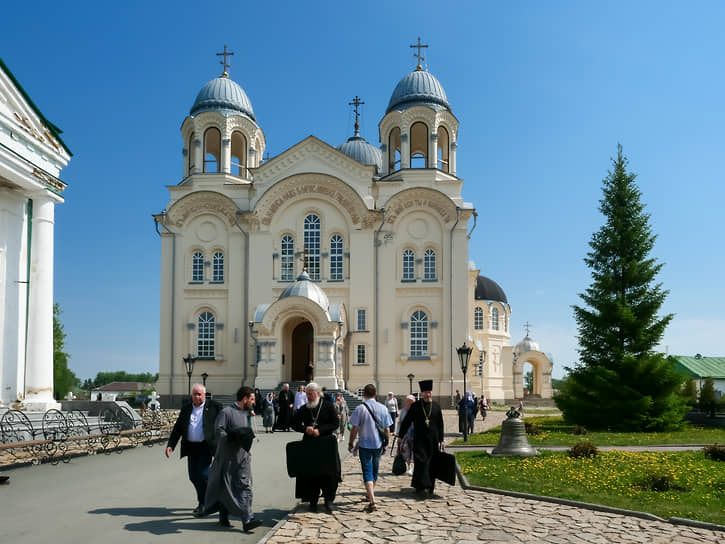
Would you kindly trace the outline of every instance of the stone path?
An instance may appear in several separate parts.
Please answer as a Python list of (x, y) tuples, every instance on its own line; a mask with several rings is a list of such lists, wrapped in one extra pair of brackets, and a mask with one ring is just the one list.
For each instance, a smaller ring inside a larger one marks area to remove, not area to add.
[[(680, 544), (725, 542), (725, 533), (551, 503), (453, 487), (439, 482), (436, 487), (436, 498), (426, 501), (417, 501), (410, 485), (410, 476), (395, 476), (391, 474), (392, 458), (386, 454), (382, 460), (376, 494), (379, 510), (370, 514), (364, 512), (365, 500), (358, 457), (348, 457), (343, 463), (343, 481), (340, 485), (333, 514), (309, 513), (306, 505), (301, 505), (264, 540), (268, 544), (310, 543), (381, 544), (390, 542), (447, 543), (489, 543), (604, 544), (615, 543)], [(503, 413), (490, 412), (484, 426), (478, 419), (477, 428), (498, 425), (504, 417)], [(446, 429), (457, 428), (454, 415), (446, 410)]]

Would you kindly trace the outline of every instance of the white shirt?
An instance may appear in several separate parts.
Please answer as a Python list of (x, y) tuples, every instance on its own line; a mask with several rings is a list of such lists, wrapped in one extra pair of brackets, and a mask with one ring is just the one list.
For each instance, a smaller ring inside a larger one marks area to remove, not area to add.
[(305, 392), (302, 392), (298, 391), (295, 395), (294, 402), (294, 406), (293, 406), (295, 410), (299, 409), (301, 406), (305, 405), (307, 401), (307, 397)]
[(200, 442), (204, 441), (203, 422), (203, 414), (204, 402), (198, 407), (192, 405), (192, 413), (191, 411), (187, 437), (188, 442)]

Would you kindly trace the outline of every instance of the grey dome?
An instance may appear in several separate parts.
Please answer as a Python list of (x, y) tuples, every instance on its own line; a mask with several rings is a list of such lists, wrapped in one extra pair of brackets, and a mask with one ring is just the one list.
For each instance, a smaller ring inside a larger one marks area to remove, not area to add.
[(489, 278), (479, 275), (476, 280), (475, 295), (475, 300), (489, 300), (502, 302), (508, 304), (507, 298), (502, 288), (494, 281)]
[(524, 339), (517, 344), (514, 349), (514, 355), (518, 356), (525, 353), (529, 351), (540, 351), (539, 346), (536, 342), (531, 339), (527, 334)]
[(256, 122), (251, 103), (244, 90), (235, 82), (225, 76), (221, 76), (208, 82), (199, 92), (190, 111), (190, 115), (195, 115), (202, 112), (211, 111), (216, 111), (224, 115), (228, 115), (241, 114)]
[(374, 165), (379, 173), (382, 169), (382, 154), (379, 148), (369, 143), (363, 138), (359, 136), (353, 136), (337, 147), (338, 150), (355, 160), (365, 165)]
[(401, 111), (413, 106), (420, 105), (425, 105), (433, 108), (439, 110), (445, 109), (449, 111), (451, 110), (445, 91), (439, 81), (430, 73), (421, 69), (418, 69), (408, 74), (399, 81), (390, 99), (386, 114), (394, 110)]
[(317, 284), (312, 281), (306, 271), (303, 271), (298, 277), (296, 281), (285, 289), (279, 296), (279, 300), (289, 297), (298, 296), (307, 298), (318, 304), (323, 310), (327, 312), (329, 308), (329, 301), (327, 296), (321, 288)]

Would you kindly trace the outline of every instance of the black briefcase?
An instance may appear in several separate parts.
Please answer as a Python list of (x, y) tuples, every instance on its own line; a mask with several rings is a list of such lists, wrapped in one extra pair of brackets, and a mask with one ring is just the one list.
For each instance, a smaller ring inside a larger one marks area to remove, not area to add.
[(290, 442), (286, 446), (286, 456), (287, 472), (290, 477), (307, 476), (337, 475), (337, 452), (338, 444), (335, 435), (329, 435), (316, 438)]
[(456, 481), (456, 461), (454, 455), (440, 451), (436, 451), (433, 455), (431, 466), (432, 472), (436, 479), (444, 482), (450, 485), (455, 485)]

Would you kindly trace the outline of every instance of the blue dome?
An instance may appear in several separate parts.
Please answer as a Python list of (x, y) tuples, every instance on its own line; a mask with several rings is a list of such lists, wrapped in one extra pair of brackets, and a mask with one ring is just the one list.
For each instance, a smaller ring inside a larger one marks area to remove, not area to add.
[(437, 110), (444, 109), (450, 110), (450, 106), (445, 92), (439, 81), (430, 73), (421, 69), (418, 69), (406, 75), (397, 85), (392, 95), (387, 109), (386, 114), (394, 110), (404, 110), (410, 107), (418, 105), (425, 105), (433, 108)]
[(369, 143), (363, 138), (359, 136), (353, 136), (337, 147), (338, 150), (355, 160), (365, 165), (374, 165), (379, 173), (382, 169), (382, 154), (380, 149)]
[(236, 83), (226, 76), (221, 76), (210, 81), (202, 88), (198, 94), (190, 111), (190, 115), (195, 115), (202, 112), (211, 111), (216, 111), (225, 115), (242, 114), (256, 122), (251, 104), (244, 90)]

